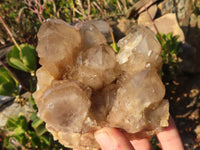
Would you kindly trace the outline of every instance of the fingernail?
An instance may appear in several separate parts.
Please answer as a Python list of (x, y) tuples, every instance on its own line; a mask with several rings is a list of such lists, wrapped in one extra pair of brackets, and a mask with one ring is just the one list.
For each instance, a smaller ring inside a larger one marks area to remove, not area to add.
[(98, 142), (102, 149), (108, 149), (112, 146), (113, 142), (112, 139), (106, 131), (100, 131), (102, 130), (95, 132), (95, 135), (94, 133), (96, 141)]

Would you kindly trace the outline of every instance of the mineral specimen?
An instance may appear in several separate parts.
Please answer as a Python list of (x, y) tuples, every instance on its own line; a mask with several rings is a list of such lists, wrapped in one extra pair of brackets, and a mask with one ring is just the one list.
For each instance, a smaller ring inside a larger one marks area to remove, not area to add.
[(43, 23), (38, 34), (38, 44), (37, 49), (42, 67), (37, 71), (38, 87), (34, 95), (38, 109), (38, 114), (46, 123), (46, 128), (53, 134), (54, 139), (58, 139), (61, 143), (67, 147), (86, 149), (100, 148), (96, 142), (94, 136), (94, 131), (106, 126), (119, 128), (130, 139), (144, 138), (145, 137), (150, 138), (156, 133), (162, 130), (162, 128), (168, 126), (169, 110), (169, 105), (167, 100), (163, 100), (165, 93), (165, 88), (161, 80), (159, 73), (162, 65), (161, 52), (161, 48), (155, 36), (152, 31), (144, 27), (140, 26), (133, 28), (129, 34), (118, 42), (120, 49), (119, 53), (115, 54), (111, 47), (107, 45), (105, 37), (96, 27), (89, 23), (85, 23), (78, 28), (73, 27), (61, 20), (57, 19), (52, 19)]

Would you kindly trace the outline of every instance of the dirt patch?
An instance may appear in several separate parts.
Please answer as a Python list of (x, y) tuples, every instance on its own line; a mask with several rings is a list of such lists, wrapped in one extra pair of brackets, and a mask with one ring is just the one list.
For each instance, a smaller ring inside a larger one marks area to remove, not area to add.
[(198, 150), (200, 149), (199, 134), (198, 125), (200, 125), (200, 117), (199, 119), (200, 113), (200, 74), (193, 75), (189, 74), (185, 74), (180, 76), (175, 80), (173, 82), (172, 80), (170, 85), (167, 89), (166, 98), (169, 100), (170, 104), (170, 112), (175, 121), (176, 124), (183, 142), (184, 146), (186, 150)]

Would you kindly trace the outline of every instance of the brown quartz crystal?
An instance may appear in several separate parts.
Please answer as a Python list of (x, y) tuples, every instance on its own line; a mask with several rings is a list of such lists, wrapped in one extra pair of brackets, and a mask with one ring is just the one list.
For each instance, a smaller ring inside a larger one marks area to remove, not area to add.
[(120, 52), (116, 55), (113, 50), (106, 42), (104, 35), (93, 25), (89, 22), (83, 24), (76, 28), (61, 20), (57, 19), (50, 19), (43, 23), (38, 34), (38, 43), (37, 50), (41, 66), (36, 73), (38, 80), (38, 86), (34, 96), (38, 109), (38, 116), (46, 122), (46, 127), (53, 135), (55, 140), (59, 140), (64, 146), (73, 148), (88, 149), (98, 149), (99, 146), (95, 140), (93, 135), (96, 130), (106, 126), (119, 128), (130, 139), (150, 138), (156, 133), (162, 130), (162, 128), (168, 126), (169, 112), (169, 105), (167, 100), (163, 100), (165, 93), (165, 88), (161, 80), (160, 71), (162, 64), (161, 51), (161, 47), (152, 31), (142, 26), (135, 26), (132, 31), (117, 43), (120, 48)]

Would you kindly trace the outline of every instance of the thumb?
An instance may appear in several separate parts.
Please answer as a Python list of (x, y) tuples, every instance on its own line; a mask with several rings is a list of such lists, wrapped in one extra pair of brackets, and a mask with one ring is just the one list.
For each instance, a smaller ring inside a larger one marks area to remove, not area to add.
[(99, 144), (102, 149), (103, 150), (134, 150), (133, 146), (131, 144), (127, 138), (125, 137), (123, 133), (122, 133), (118, 130), (114, 128), (113, 128), (106, 127), (101, 129), (97, 131), (96, 131), (94, 135), (95, 135), (96, 140)]

